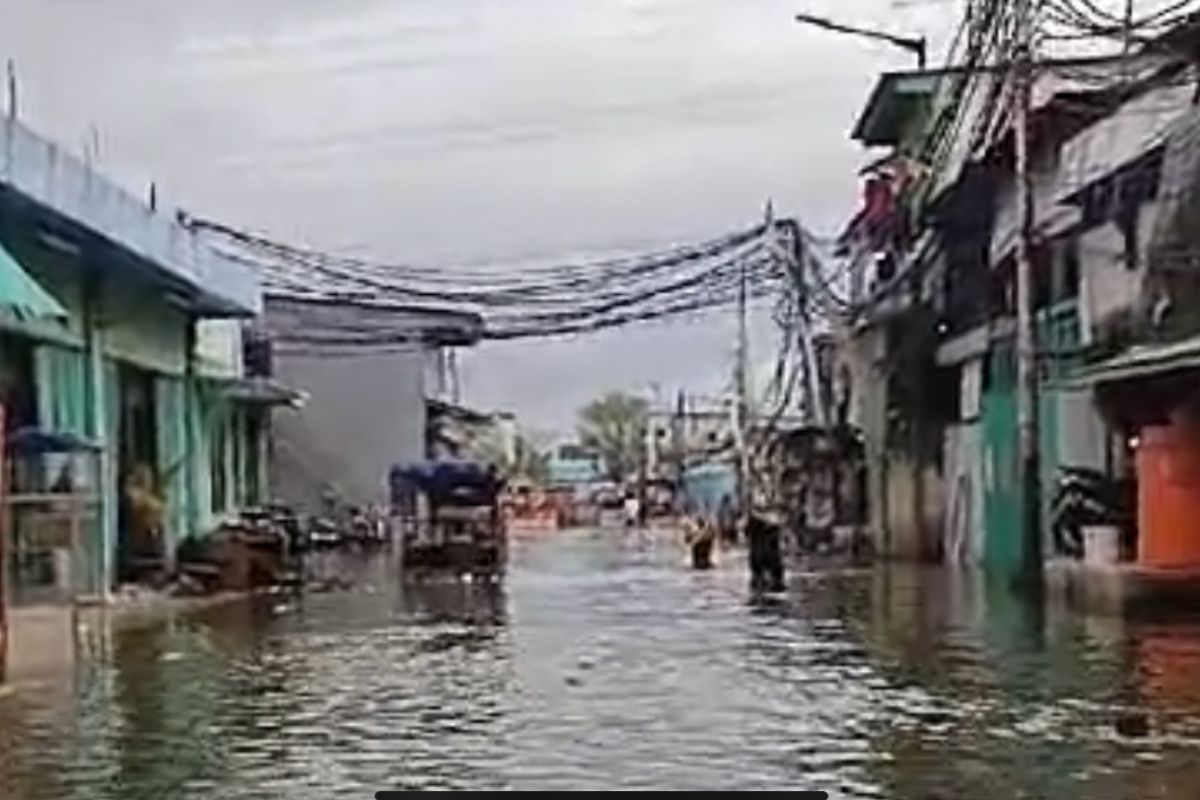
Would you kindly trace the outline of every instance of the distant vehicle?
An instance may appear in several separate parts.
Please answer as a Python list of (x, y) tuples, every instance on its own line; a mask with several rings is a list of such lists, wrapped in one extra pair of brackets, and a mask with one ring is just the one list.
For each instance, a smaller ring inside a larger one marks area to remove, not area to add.
[(314, 517), (310, 523), (307, 535), (307, 546), (316, 549), (327, 549), (339, 547), (343, 542), (343, 534), (336, 521), (323, 517)]
[(425, 577), (439, 574), (498, 581), (503, 575), (507, 558), (507, 534), (500, 496), (504, 484), (492, 468), (470, 461), (427, 461), (393, 467), (390, 477), (392, 517), (399, 530), (402, 569), (407, 576)]
[(1136, 487), (1131, 481), (1115, 479), (1100, 471), (1084, 467), (1062, 466), (1058, 471), (1051, 513), (1051, 528), (1055, 548), (1059, 554), (1073, 558), (1084, 558), (1084, 528), (1095, 525), (1117, 526), (1122, 532), (1122, 547), (1127, 551), (1134, 551), (1136, 547), (1133, 534), (1135, 530)]
[(601, 527), (618, 527), (623, 524), (624, 514), (624, 494), (614, 485), (600, 488), (592, 494), (591, 502), (596, 509), (596, 524)]
[(374, 510), (357, 507), (352, 507), (349, 512), (347, 536), (348, 540), (361, 547), (370, 547), (382, 545), (387, 541), (387, 528), (385, 520)]

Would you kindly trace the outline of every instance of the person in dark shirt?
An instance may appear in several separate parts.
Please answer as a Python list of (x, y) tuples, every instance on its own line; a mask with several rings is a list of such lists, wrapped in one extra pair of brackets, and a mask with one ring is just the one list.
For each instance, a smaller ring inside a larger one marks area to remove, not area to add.
[(749, 562), (751, 574), (751, 590), (758, 592), (780, 592), (785, 588), (780, 526), (758, 513), (750, 513), (746, 530), (749, 549)]

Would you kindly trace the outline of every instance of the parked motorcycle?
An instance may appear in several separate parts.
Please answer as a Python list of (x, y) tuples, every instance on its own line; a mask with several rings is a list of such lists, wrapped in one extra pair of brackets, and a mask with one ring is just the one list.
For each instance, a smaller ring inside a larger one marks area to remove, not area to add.
[(1112, 478), (1103, 472), (1086, 467), (1064, 466), (1059, 468), (1051, 515), (1051, 526), (1056, 551), (1061, 555), (1076, 558), (1084, 557), (1084, 528), (1091, 526), (1117, 526), (1122, 532), (1122, 544), (1124, 551), (1132, 547), (1130, 539), (1133, 531), (1134, 495), (1132, 482)]
[(283, 532), (288, 542), (289, 552), (298, 554), (304, 552), (308, 547), (308, 543), (300, 517), (292, 507), (278, 503), (272, 503), (267, 505), (265, 509), (273, 525)]
[(324, 516), (313, 516), (309, 521), (307, 528), (307, 541), (310, 549), (323, 550), (336, 548), (343, 544), (344, 540), (343, 531), (337, 520)]
[(360, 547), (372, 547), (384, 544), (387, 538), (387, 531), (385, 522), (381, 516), (371, 510), (355, 506), (349, 509), (349, 525), (348, 538)]

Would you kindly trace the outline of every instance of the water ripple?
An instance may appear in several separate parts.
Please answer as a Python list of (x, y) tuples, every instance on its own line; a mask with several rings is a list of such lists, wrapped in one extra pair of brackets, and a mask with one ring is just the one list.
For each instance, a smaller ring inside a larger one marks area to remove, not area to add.
[(685, 571), (672, 541), (626, 539), (619, 533), (582, 532), (517, 545), (506, 588), (447, 585), (413, 588), (375, 574), (370, 583), (388, 589), (308, 597), (281, 615), (254, 603), (138, 629), (111, 631), (112, 646), (75, 666), (71, 681), (43, 683), (0, 698), (0, 797), (27, 800), (70, 798), (361, 798), (378, 789), (824, 788), (836, 797), (1180, 797), (1200, 794), (1200, 628), (1187, 624), (1146, 626), (1082, 618), (1060, 609), (1034, 610), (983, 585), (979, 576), (900, 568), (797, 575), (787, 598), (770, 604), (749, 602), (738, 557), (708, 575)]

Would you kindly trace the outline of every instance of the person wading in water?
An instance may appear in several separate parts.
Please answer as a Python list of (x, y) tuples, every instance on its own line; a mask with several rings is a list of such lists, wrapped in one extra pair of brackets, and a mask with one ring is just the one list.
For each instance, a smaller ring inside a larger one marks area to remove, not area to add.
[(690, 547), (691, 564), (693, 569), (702, 570), (711, 569), (713, 565), (712, 552), (716, 536), (712, 525), (703, 517), (689, 517), (685, 525), (685, 542)]
[(751, 573), (751, 590), (755, 592), (781, 592), (785, 588), (780, 526), (763, 514), (753, 511), (749, 517), (746, 528), (749, 551), (749, 561)]

